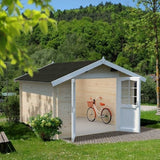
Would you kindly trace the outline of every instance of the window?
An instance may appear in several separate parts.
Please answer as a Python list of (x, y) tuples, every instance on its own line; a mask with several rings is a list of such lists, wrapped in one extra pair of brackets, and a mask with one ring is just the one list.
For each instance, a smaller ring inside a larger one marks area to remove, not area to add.
[(126, 80), (127, 81), (122, 81), (121, 92), (121, 100), (122, 104), (129, 104), (136, 105), (137, 103), (137, 83), (136, 81)]

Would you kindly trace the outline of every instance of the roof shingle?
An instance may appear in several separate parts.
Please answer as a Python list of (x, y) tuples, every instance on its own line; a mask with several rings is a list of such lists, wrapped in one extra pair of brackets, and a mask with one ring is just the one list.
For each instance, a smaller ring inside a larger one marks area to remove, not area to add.
[(30, 81), (47, 82), (52, 82), (52, 81), (57, 79), (68, 74), (73, 72), (90, 64), (96, 61), (82, 61), (80, 62), (76, 62), (60, 63), (54, 63), (44, 67), (38, 70), (38, 72), (35, 72), (33, 77), (31, 77), (27, 74), (24, 75), (15, 79), (17, 81)]

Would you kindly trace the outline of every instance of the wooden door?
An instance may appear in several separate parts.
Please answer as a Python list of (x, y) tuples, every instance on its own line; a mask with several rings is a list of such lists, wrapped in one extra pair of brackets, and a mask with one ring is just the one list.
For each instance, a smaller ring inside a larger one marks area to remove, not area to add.
[(117, 113), (118, 130), (123, 131), (136, 132), (140, 132), (140, 107), (141, 101), (140, 103), (141, 97), (140, 98), (141, 89), (140, 78), (138, 77), (127, 77), (125, 78), (119, 78), (118, 81), (118, 100), (117, 107), (118, 115)]

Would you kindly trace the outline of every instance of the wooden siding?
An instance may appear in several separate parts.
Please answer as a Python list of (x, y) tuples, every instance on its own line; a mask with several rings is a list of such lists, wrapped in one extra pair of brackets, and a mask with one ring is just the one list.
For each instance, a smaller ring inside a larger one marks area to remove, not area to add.
[[(116, 91), (117, 85), (116, 87), (117, 81), (116, 83), (116, 78), (108, 78), (106, 79), (86, 79), (76, 80), (76, 116), (79, 117), (83, 117), (87, 118), (86, 115), (87, 109), (88, 109), (87, 105), (87, 101), (92, 97), (94, 98), (98, 96), (102, 96), (103, 98), (102, 102), (103, 102), (108, 105), (112, 113), (112, 119), (111, 124), (115, 124), (116, 122)], [(97, 101), (97, 103), (99, 102), (101, 101)]]
[(100, 66), (99, 66), (87, 72), (76, 77), (76, 79), (88, 79), (103, 78), (112, 78), (119, 77), (119, 72), (117, 71), (111, 71), (111, 68), (107, 66), (103, 65), (102, 65)]
[(56, 106), (56, 116), (57, 116), (62, 119), (63, 123), (61, 131), (62, 131), (62, 134), (58, 136), (61, 138), (64, 138), (71, 137), (71, 81), (67, 81), (61, 84), (62, 85), (57, 85), (57, 86), (53, 88), (54, 92), (54, 106)]
[(46, 83), (28, 82), (24, 82), (20, 84), (20, 121), (26, 123), (29, 119), (30, 117), (35, 116), (38, 114), (42, 115), (45, 113), (52, 111), (53, 105), (52, 90), (52, 86), (50, 83)]

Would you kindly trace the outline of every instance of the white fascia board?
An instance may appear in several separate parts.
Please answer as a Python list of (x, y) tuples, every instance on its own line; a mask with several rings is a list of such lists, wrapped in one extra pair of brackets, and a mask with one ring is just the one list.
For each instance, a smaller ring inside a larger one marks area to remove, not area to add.
[(52, 86), (55, 86), (64, 82), (75, 77), (88, 71), (99, 66), (103, 64), (103, 60), (101, 60), (103, 59), (99, 60), (82, 68), (75, 71), (66, 75), (51, 82)]
[(28, 74), (26, 72), (25, 74), (18, 77), (14, 79), (14, 82), (18, 82), (22, 80), (15, 80), (18, 79)]
[(123, 73), (131, 76), (132, 77), (140, 77), (141, 81), (145, 82), (146, 80), (147, 79), (141, 76), (126, 69), (117, 65), (110, 62), (106, 60), (105, 61), (104, 59), (103, 64), (110, 67)]

